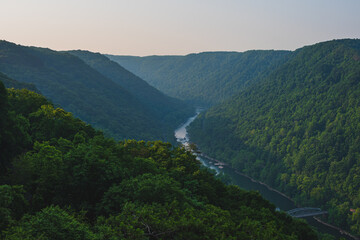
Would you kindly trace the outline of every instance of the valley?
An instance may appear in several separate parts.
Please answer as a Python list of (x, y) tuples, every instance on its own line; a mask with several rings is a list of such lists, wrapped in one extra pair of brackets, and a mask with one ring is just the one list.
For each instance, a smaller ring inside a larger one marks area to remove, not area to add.
[[(345, 39), (324, 42), (304, 47), (291, 52), (272, 52), (252, 51), (241, 53), (204, 53), (181, 56), (156, 56), (144, 57), (108, 56), (127, 67), (156, 87), (196, 105), (209, 107), (189, 127), (190, 137), (206, 154), (228, 164), (232, 167), (289, 195), (300, 205), (321, 207), (329, 212), (325, 220), (338, 227), (359, 235), (360, 217), (359, 198), (360, 194), (359, 175), (360, 177), (358, 144), (359, 128), (359, 90), (360, 76), (359, 55), (360, 44), (358, 39)], [(271, 57), (271, 61), (266, 61), (264, 56)], [(157, 68), (155, 72), (149, 71), (153, 67)], [(184, 94), (179, 91), (184, 86)]]
[(236, 1), (210, 0), (204, 1), (170, 0), (103, 1), (97, 0), (75, 1), (17, 1), (5, 0), (1, 2), (0, 30), (0, 240), (307, 240), (360, 240), (360, 0), (274, 1)]
[[(98, 54), (88, 52), (83, 54), (84, 61), (74, 55), (79, 52), (61, 52), (43, 48), (22, 46), (6, 41), (0, 41), (0, 72), (17, 81), (35, 85), (38, 90), (55, 104), (71, 112), (76, 116), (100, 129), (109, 136), (119, 139), (128, 139), (161, 140), (175, 142), (172, 131), (180, 122), (192, 113), (193, 108), (182, 101), (168, 97), (148, 84), (144, 81), (107, 58)], [(93, 66), (89, 61), (95, 62)]]
[(112, 60), (116, 62), (143, 79), (153, 86), (170, 96), (175, 97), (198, 106), (210, 106), (217, 104), (234, 95), (245, 86), (253, 83), (263, 78), (275, 68), (279, 66), (287, 60), (291, 55), (291, 51), (255, 50), (254, 51), (238, 52), (207, 52), (196, 54), (191, 54), (184, 56), (154, 56), (142, 57), (122, 56), (106, 55)]
[[(139, 57), (107, 55), (85, 51), (55, 51), (43, 48), (21, 46), (5, 41), (0, 41), (0, 78), (8, 89), (3, 92), (2, 111), (5, 117), (0, 123), (2, 131), (0, 136), (2, 183), (7, 184), (19, 184), (34, 200), (22, 214), (48, 207), (55, 202), (60, 208), (70, 203), (78, 211), (86, 209), (90, 234), (101, 234), (89, 220), (106, 217), (114, 211), (123, 215), (126, 203), (132, 199), (137, 201), (148, 193), (140, 192), (133, 198), (118, 192), (142, 184), (168, 182), (161, 191), (170, 191), (172, 195), (156, 200), (163, 208), (175, 201), (185, 202), (174, 207), (191, 211), (202, 209), (207, 203), (219, 209), (219, 214), (231, 214), (231, 226), (241, 223), (244, 229), (231, 228), (225, 231), (230, 236), (242, 235), (247, 228), (252, 236), (278, 235), (280, 239), (292, 239), (290, 230), (280, 229), (278, 233), (274, 230), (288, 221), (290, 229), (301, 226), (294, 239), (332, 239), (346, 237), (310, 218), (309, 223), (319, 229), (320, 235), (308, 230), (304, 222), (293, 220), (283, 212), (276, 211), (276, 207), (285, 212), (299, 206), (320, 208), (328, 213), (318, 219), (356, 236), (360, 235), (360, 156), (360, 109), (360, 39), (344, 39), (318, 43), (291, 51), (282, 51), (210, 52), (180, 56), (161, 56)], [(74, 162), (78, 153), (88, 176), (84, 179), (76, 175), (72, 176), (53, 170), (55, 175), (74, 179), (77, 189), (82, 183), (92, 190), (87, 179), (97, 176), (106, 179), (108, 174), (113, 178), (96, 186), (97, 195), (88, 202), (76, 194), (71, 186), (67, 186), (70, 195), (79, 198), (73, 204), (60, 197), (57, 191), (63, 180), (55, 179), (56, 190), (43, 183), (37, 175), (29, 174), (34, 170), (31, 162), (38, 157), (46, 162), (55, 153), (57, 161), (62, 166), (61, 171), (73, 171), (72, 167), (83, 169)], [(203, 168), (192, 154), (176, 146), (176, 141), (193, 148), (196, 144), (203, 153), (196, 158), (211, 171)], [(148, 206), (155, 197), (150, 194), (149, 201), (132, 207), (152, 211)], [(94, 154), (94, 158), (76, 152), (79, 144)], [(115, 208), (111, 193), (121, 195), (120, 208)], [(261, 193), (243, 192), (223, 183), (233, 183), (246, 190), (255, 190)], [(182, 215), (176, 215), (176, 234), (180, 234)], [(255, 233), (265, 224), (255, 219), (261, 216), (269, 223), (263, 232)], [(258, 213), (251, 201), (259, 201), (263, 213)], [(10, 214), (8, 220), (21, 225), (20, 218)], [(122, 175), (121, 179), (111, 173), (111, 164)], [(95, 150), (109, 148), (103, 157)], [(132, 176), (126, 176), (126, 168), (135, 170)], [(36, 191), (27, 183), (28, 179), (36, 187)], [(233, 205), (237, 201), (243, 202), (239, 208)], [(110, 184), (119, 184), (118, 188), (110, 188)], [(244, 199), (233, 200), (244, 194)], [(170, 182), (179, 187), (172, 189)], [(45, 149), (52, 149), (46, 156)], [(123, 163), (128, 158), (130, 165)], [(222, 232), (213, 232), (215, 237)], [(184, 171), (190, 167), (191, 173)], [(216, 199), (225, 194), (221, 200)]]
[[(230, 184), (234, 184), (238, 186), (242, 189), (250, 191), (256, 191), (260, 193), (262, 197), (263, 197), (275, 205), (279, 211), (287, 211), (298, 208), (298, 207), (293, 200), (284, 194), (261, 182), (257, 181), (246, 175), (228, 166), (224, 166), (218, 165), (216, 160), (207, 158), (201, 153), (197, 152), (198, 150), (192, 153), (196, 155), (197, 159), (201, 162), (203, 166), (213, 170), (218, 175), (224, 174), (226, 181)], [(336, 229), (336, 227), (327, 225), (320, 222), (312, 217), (305, 217), (306, 221), (320, 232), (324, 234), (328, 234), (337, 238), (337, 239), (344, 238), (349, 240), (358, 239), (357, 237), (345, 232), (341, 229)], [(200, 113), (200, 111), (197, 111), (196, 115), (188, 119), (185, 123), (175, 130), (175, 136), (178, 142), (187, 148), (190, 145), (191, 141), (188, 134), (186, 129), (196, 118)]]
[(328, 211), (327, 221), (337, 226), (357, 234), (360, 218), (355, 209), (359, 209), (359, 165), (358, 144), (359, 100), (360, 67), (358, 59), (360, 44), (359, 40), (348, 39), (321, 43), (298, 49), (294, 57), (263, 80), (243, 90), (239, 94), (199, 116), (189, 128), (191, 139), (205, 152), (211, 156), (229, 164), (234, 168), (283, 192), (290, 196), (300, 205), (317, 206)]
[(43, 96), (28, 90), (5, 89), (1, 81), (0, 84), (0, 172), (0, 197), (1, 207), (0, 238), (5, 239), (79, 239), (86, 240), (119, 239), (137, 240), (144, 239), (266, 239), (293, 240), (298, 239), (317, 240), (317, 235), (306, 223), (275, 210), (275, 206), (261, 197), (259, 193), (249, 192), (232, 185), (226, 185), (205, 168), (201, 168), (199, 163), (190, 152), (161, 141), (143, 141), (129, 140), (115, 141), (61, 108), (57, 108)]

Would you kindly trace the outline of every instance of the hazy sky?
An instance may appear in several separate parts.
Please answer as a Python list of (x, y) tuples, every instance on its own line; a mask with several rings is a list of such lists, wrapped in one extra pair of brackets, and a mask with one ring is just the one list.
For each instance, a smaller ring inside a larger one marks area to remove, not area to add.
[(0, 0), (0, 39), (14, 42), (18, 44), (45, 47), (57, 50), (84, 49), (97, 52), (127, 55), (145, 55), (186, 54), (194, 52), (211, 51), (243, 51), (251, 49), (293, 49), (323, 41), (342, 38), (360, 38), (360, 0)]

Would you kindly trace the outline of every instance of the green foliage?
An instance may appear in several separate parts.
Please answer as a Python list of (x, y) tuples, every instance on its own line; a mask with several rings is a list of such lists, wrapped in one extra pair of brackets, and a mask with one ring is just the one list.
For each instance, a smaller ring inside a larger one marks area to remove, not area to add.
[[(100, 219), (98, 226), (102, 236), (129, 239), (217, 239), (236, 239), (237, 234), (235, 222), (229, 221), (230, 213), (214, 206), (208, 205), (201, 209), (188, 208), (183, 212), (179, 210), (177, 203), (173, 202), (165, 205), (156, 203), (149, 205), (137, 206), (134, 204), (126, 204), (121, 214), (104, 219)], [(130, 228), (128, 223), (131, 223)]]
[(154, 175), (150, 173), (147, 173), (136, 177), (131, 179), (122, 181), (119, 185), (115, 185), (109, 188), (109, 190), (105, 193), (101, 204), (106, 213), (111, 214), (117, 213), (125, 203), (130, 202), (134, 202), (139, 201), (146, 204), (157, 203), (163, 204), (170, 203), (174, 201), (181, 202), (182, 204), (186, 203), (186, 193), (181, 188), (179, 183), (175, 181), (171, 178), (163, 174)]
[[(238, 187), (225, 185), (206, 169), (200, 168), (200, 164), (193, 155), (185, 150), (160, 141), (149, 142), (130, 140), (118, 142), (95, 132), (92, 128), (61, 109), (55, 109), (49, 102), (42, 105), (39, 96), (26, 91), (10, 90), (9, 97), (13, 98), (6, 111), (24, 119), (17, 125), (25, 124), (25, 132), (30, 138), (30, 142), (23, 138), (14, 138), (14, 144), (27, 147), (9, 149), (8, 174), (3, 177), (3, 182), (8, 185), (0, 186), (0, 198), (1, 236), (5, 239), (240, 239), (318, 239), (308, 226), (281, 213), (276, 212), (274, 206), (262, 198), (258, 193), (241, 191)], [(27, 108), (11, 109), (22, 105), (21, 101), (37, 103), (38, 108)], [(8, 133), (13, 133), (18, 127), (9, 125)]]
[(7, 90), (8, 94), (8, 101), (11, 108), (14, 111), (18, 114), (21, 114), (27, 117), (28, 117), (29, 114), (34, 112), (38, 110), (42, 105), (50, 105), (51, 103), (43, 96), (39, 94), (32, 91), (26, 89), (16, 90), (12, 88), (11, 90), (11, 88)]
[(0, 157), (1, 163), (1, 172), (5, 174), (7, 166), (9, 168), (10, 161), (18, 155), (26, 152), (32, 148), (35, 141), (48, 141), (54, 138), (61, 138), (73, 139), (75, 135), (81, 133), (87, 138), (89, 138), (101, 133), (95, 131), (92, 127), (73, 117), (71, 113), (66, 112), (60, 108), (54, 109), (50, 102), (40, 95), (25, 89), (20, 90), (8, 89), (8, 96), (4, 98), (4, 104), (0, 127), (0, 147), (1, 153)]
[(25, 185), (25, 189), (32, 194), (31, 204), (37, 210), (49, 205), (54, 201), (53, 197), (56, 192), (60, 190), (59, 187), (61, 182), (60, 179), (63, 175), (63, 161), (61, 152), (53, 146), (50, 146), (48, 142), (41, 143), (35, 142), (33, 151), (28, 152), (14, 161), (13, 179), (13, 182), (19, 183)]
[(170, 96), (185, 100), (200, 106), (207, 106), (219, 103), (235, 94), (244, 86), (250, 83), (255, 82), (262, 77), (266, 76), (272, 69), (280, 65), (287, 59), (290, 54), (288, 51), (248, 51), (243, 53), (231, 52), (206, 52), (198, 54), (192, 54), (184, 56), (157, 56), (141, 57), (117, 56), (107, 55), (111, 60), (115, 61)]
[(71, 113), (67, 112), (60, 108), (55, 108), (51, 105), (42, 105), (41, 108), (34, 112), (29, 115), (29, 119), (31, 123), (32, 127), (31, 129), (35, 138), (38, 140), (43, 141), (54, 138), (58, 138), (62, 137), (68, 139), (73, 139), (76, 134), (80, 131), (86, 132), (91, 136), (95, 135), (94, 129), (80, 120), (73, 117)]
[(92, 233), (88, 224), (84, 223), (75, 215), (63, 210), (57, 206), (50, 206), (38, 212), (34, 215), (26, 215), (15, 225), (9, 229), (6, 233), (5, 239), (25, 239), (58, 240), (68, 239), (81, 240), (87, 240), (96, 239), (94, 234)]
[(325, 208), (329, 211), (328, 220), (340, 227), (350, 229), (356, 234), (360, 234), (357, 227), (358, 222), (356, 214), (350, 212), (350, 208), (357, 209), (360, 203), (360, 181), (359, 177), (360, 151), (360, 124), (360, 100), (360, 40), (340, 40), (322, 43), (300, 49), (294, 52), (289, 61), (258, 83), (247, 87), (230, 100), (203, 113), (190, 127), (191, 139), (198, 144), (202, 151), (230, 164), (243, 172), (274, 186), (290, 195), (301, 204)]
[[(0, 185), (0, 231), (4, 230), (16, 221), (20, 219), (22, 215), (26, 212), (27, 202), (24, 197), (24, 191), (22, 186), (18, 186)], [(3, 237), (1, 233), (0, 237)]]
[[(0, 80), (0, 117), (1, 115), (0, 122), (0, 150), (1, 152), (5, 151), (5, 146), (4, 142), (7, 136), (5, 136), (5, 131), (6, 127), (5, 124), (6, 124), (8, 120), (7, 97), (7, 92), (2, 82)], [(6, 160), (2, 153), (0, 156), (0, 171), (1, 173), (4, 171), (5, 167), (5, 162)]]

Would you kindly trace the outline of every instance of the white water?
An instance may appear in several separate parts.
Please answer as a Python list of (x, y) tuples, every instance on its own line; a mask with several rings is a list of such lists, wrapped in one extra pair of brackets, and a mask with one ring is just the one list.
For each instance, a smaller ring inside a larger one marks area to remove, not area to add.
[(175, 131), (175, 136), (178, 142), (182, 143), (180, 144), (188, 145), (189, 141), (189, 139), (186, 128), (193, 122), (200, 113), (200, 111), (197, 111), (195, 116), (194, 116), (190, 118), (182, 125), (177, 129)]
[[(175, 131), (175, 136), (178, 142), (187, 147), (189, 146), (190, 140), (186, 128), (195, 120), (197, 116), (201, 113), (202, 109), (197, 109), (196, 111), (196, 115), (192, 117), (191, 117), (182, 125), (177, 129)], [(199, 160), (204, 166), (216, 171), (216, 174), (219, 174), (219, 170), (218, 167), (214, 166), (204, 159), (200, 157), (195, 153), (193, 153), (197, 155), (197, 160)]]

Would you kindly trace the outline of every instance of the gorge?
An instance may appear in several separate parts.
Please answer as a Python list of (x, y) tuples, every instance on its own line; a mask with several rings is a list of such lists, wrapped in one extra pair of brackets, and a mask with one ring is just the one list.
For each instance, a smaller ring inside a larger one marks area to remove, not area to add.
[[(258, 191), (261, 195), (263, 197), (275, 205), (279, 211), (288, 211), (294, 209), (298, 207), (291, 198), (280, 192), (261, 182), (257, 181), (246, 175), (241, 173), (234, 169), (228, 166), (219, 167), (214, 159), (209, 159), (199, 152), (193, 151), (197, 158), (201, 163), (204, 166), (216, 172), (216, 174), (224, 174), (230, 178), (230, 183), (238, 186), (243, 189), (250, 191)], [(305, 219), (309, 224), (317, 229), (317, 231), (334, 236), (338, 239), (342, 237), (349, 240), (358, 239), (358, 238), (343, 231), (344, 230), (334, 228), (334, 226), (324, 224), (318, 221), (312, 217), (306, 217)], [(201, 111), (198, 109), (195, 115), (191, 117), (183, 124), (175, 130), (174, 134), (178, 142), (186, 148), (190, 145), (191, 141), (187, 131), (187, 127), (194, 121)]]

